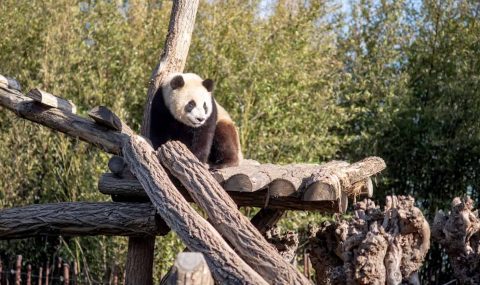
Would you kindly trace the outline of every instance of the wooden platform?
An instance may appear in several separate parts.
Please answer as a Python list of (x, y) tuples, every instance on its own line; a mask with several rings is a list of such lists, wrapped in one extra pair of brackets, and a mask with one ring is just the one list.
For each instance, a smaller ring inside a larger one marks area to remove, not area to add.
[[(323, 165), (309, 164), (297, 164), (283, 165), (263, 164), (253, 161), (246, 161), (242, 166), (210, 171), (214, 177), (222, 186), (238, 206), (250, 206), (264, 208), (292, 210), (315, 210), (330, 213), (343, 212), (346, 207), (348, 196), (359, 195), (372, 196), (372, 185), (370, 176), (374, 175), (385, 168), (385, 162), (379, 157), (370, 157), (353, 164), (341, 161), (332, 161)], [(98, 187), (100, 192), (111, 196), (114, 201), (128, 202), (137, 201), (141, 202), (149, 200), (139, 182), (131, 175), (119, 174), (105, 173), (100, 179)], [(193, 201), (180, 183), (174, 182), (188, 201)]]

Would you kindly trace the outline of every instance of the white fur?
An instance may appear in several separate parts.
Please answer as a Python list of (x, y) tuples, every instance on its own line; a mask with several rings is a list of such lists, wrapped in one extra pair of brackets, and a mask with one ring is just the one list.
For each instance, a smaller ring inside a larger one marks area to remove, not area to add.
[[(174, 73), (169, 76), (162, 87), (162, 92), (164, 101), (167, 107), (175, 118), (177, 120), (189, 126), (194, 128), (202, 126), (210, 116), (212, 112), (212, 96), (202, 84), (203, 80), (200, 76), (192, 73)], [(172, 90), (170, 82), (176, 75), (182, 75), (185, 83), (183, 87)], [(196, 105), (191, 112), (185, 112), (185, 107), (191, 100), (195, 101)], [(208, 110), (205, 113), (204, 106), (205, 102)], [(198, 122), (197, 119), (203, 119), (203, 122)]]

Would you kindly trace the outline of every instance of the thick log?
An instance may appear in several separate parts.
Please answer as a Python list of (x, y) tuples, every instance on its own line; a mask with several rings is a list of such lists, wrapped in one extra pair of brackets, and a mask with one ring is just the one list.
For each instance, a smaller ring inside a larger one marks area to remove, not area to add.
[[(325, 213), (338, 213), (339, 209), (339, 201), (302, 201), (301, 198), (293, 196), (287, 197), (271, 197), (267, 189), (254, 192), (227, 192), (229, 196), (233, 199), (238, 206), (247, 206), (273, 209), (294, 210), (304, 210), (317, 211)], [(148, 197), (139, 181), (134, 178), (119, 178), (109, 173), (101, 175), (98, 186), (99, 191), (104, 194), (111, 195), (114, 201), (139, 201), (149, 202)], [(188, 202), (194, 202), (184, 187), (176, 183), (178, 189)]]
[(72, 113), (76, 113), (77, 108), (73, 102), (59, 97), (42, 90), (36, 88), (31, 90), (26, 95), (31, 98), (35, 101), (40, 103), (43, 105), (50, 107), (59, 109), (66, 112)]
[(106, 202), (102, 203), (82, 202), (64, 202), (66, 203), (39, 204), (0, 210), (0, 239), (8, 239), (23, 238), (32, 236), (43, 235), (81, 236), (94, 235), (140, 236), (152, 236), (165, 234), (164, 227), (160, 219), (156, 216), (154, 207), (148, 203), (118, 203)]
[[(220, 284), (267, 284), (264, 279), (242, 260), (225, 241), (213, 226), (200, 216), (181, 195), (170, 180), (167, 174), (160, 164), (153, 149), (145, 140), (138, 136), (132, 136), (125, 144), (123, 148), (123, 154), (131, 169), (142, 185), (158, 212), (169, 226), (180, 238), (191, 251), (203, 253), (211, 270), (216, 282)], [(221, 199), (216, 203), (223, 203)]]
[(133, 132), (128, 125), (122, 122), (120, 118), (105, 106), (97, 106), (92, 109), (88, 112), (88, 116), (93, 119), (96, 123), (106, 127), (113, 130), (131, 135)]
[(162, 53), (157, 65), (154, 69), (150, 78), (146, 104), (144, 109), (144, 113), (141, 134), (147, 137), (150, 132), (150, 117), (152, 101), (157, 90), (165, 78), (170, 74), (176, 72), (183, 72), (187, 58), (199, 3), (199, 0), (176, 0), (173, 4), (167, 36)]
[(12, 111), (18, 116), (31, 121), (48, 127), (54, 130), (59, 131), (73, 137), (78, 138), (94, 145), (107, 152), (114, 154), (119, 154), (124, 135), (118, 132), (110, 130), (88, 119), (76, 115), (72, 113), (63, 111), (59, 109), (44, 106), (16, 90), (0, 87), (0, 105)]
[(432, 228), (432, 237), (436, 242), (440, 243), (447, 253), (449, 259), (454, 271), (455, 276), (461, 284), (480, 284), (480, 220), (478, 210), (474, 211), (474, 201), (468, 197), (461, 198), (457, 197), (452, 200), (451, 212), (447, 213), (440, 211), (436, 214)]
[(213, 285), (214, 283), (209, 269), (205, 259), (201, 253), (193, 252), (183, 252), (179, 253), (172, 268), (172, 273), (164, 280), (162, 280), (161, 284), (170, 285)]
[(230, 242), (241, 257), (271, 284), (310, 284), (309, 280), (295, 268), (283, 259), (281, 255), (265, 239), (261, 234), (239, 210), (234, 202), (201, 162), (190, 152), (186, 146), (178, 142), (170, 141), (160, 147), (158, 153), (161, 161), (184, 186), (198, 205), (207, 213), (209, 220), (220, 233)]

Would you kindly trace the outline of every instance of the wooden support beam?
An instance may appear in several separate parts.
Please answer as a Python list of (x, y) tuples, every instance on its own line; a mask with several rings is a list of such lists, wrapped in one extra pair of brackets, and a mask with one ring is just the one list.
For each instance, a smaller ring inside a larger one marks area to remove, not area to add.
[(151, 204), (146, 203), (78, 202), (66, 202), (62, 203), (39, 204), (0, 210), (0, 239), (8, 239), (23, 238), (32, 236), (43, 235), (82, 236), (101, 235), (134, 236), (149, 236), (162, 235), (166, 234), (165, 226), (156, 214), (154, 208)]
[(180, 142), (170, 141), (161, 146), (158, 150), (158, 154), (162, 163), (170, 170), (171, 174), (177, 178), (188, 191), (197, 204), (207, 213), (209, 220), (213, 225), (233, 246), (238, 254), (263, 277), (270, 284), (310, 284), (309, 280), (294, 267), (283, 259), (273, 246), (267, 242), (261, 234), (239, 210), (234, 202), (216, 180), (212, 176), (206, 167)]
[[(131, 136), (124, 145), (122, 151), (131, 170), (141, 183), (154, 206), (170, 228), (177, 233), (179, 237), (192, 252), (203, 252), (217, 284), (268, 284), (265, 280), (238, 256), (236, 252), (231, 248), (213, 226), (209, 223), (194, 210), (177, 190), (160, 164), (155, 152), (145, 140), (139, 136)], [(224, 199), (229, 197), (225, 195), (219, 200), (211, 200), (212, 203), (223, 203)]]
[(15, 79), (3, 76), (4, 75), (0, 75), (0, 87), (14, 89), (14, 90), (21, 91), (21, 85)]
[(35, 101), (40, 103), (43, 105), (50, 107), (59, 109), (66, 112), (72, 113), (76, 113), (77, 108), (73, 102), (59, 97), (42, 90), (36, 88), (31, 90), (26, 95), (31, 98)]
[(166, 279), (161, 282), (162, 285), (213, 285), (214, 283), (213, 279), (205, 259), (201, 253), (195, 252), (183, 252), (179, 253), (171, 270), (171, 274), (168, 275)]

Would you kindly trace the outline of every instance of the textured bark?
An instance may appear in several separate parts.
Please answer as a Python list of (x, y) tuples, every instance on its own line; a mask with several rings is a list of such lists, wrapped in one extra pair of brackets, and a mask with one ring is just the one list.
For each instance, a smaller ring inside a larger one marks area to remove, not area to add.
[(207, 214), (212, 224), (233, 246), (241, 257), (271, 284), (310, 284), (309, 280), (282, 258), (274, 248), (264, 238), (245, 216), (238, 211), (237, 206), (220, 185), (212, 176), (206, 167), (190, 152), (186, 146), (178, 142), (170, 141), (160, 147), (158, 154), (162, 162), (170, 171), (185, 187), (195, 201)]
[(4, 88), (0, 86), (0, 104), (15, 113), (20, 117), (48, 127), (54, 130), (59, 131), (73, 137), (78, 138), (94, 145), (107, 152), (115, 154), (120, 153), (121, 146), (124, 135), (118, 132), (112, 131), (90, 120), (62, 110), (45, 106), (24, 95), (18, 91), (10, 88)]
[(165, 234), (162, 223), (158, 217), (156, 217), (154, 207), (148, 203), (131, 204), (133, 203), (117, 203), (105, 202), (101, 203), (85, 202), (63, 202), (65, 203), (40, 204), (0, 210), (0, 239), (24, 238), (29, 236), (44, 235), (52, 235), (75, 236), (98, 235), (141, 236), (152, 236)]
[(29, 97), (45, 106), (56, 108), (66, 112), (75, 113), (77, 109), (75, 105), (72, 101), (61, 98), (44, 91), (35, 88), (35, 89), (30, 90), (27, 95)]
[(419, 209), (413, 206), (414, 202), (413, 197), (389, 197), (384, 211), (380, 210), (373, 202), (367, 200), (357, 203), (355, 217), (349, 221), (343, 220), (332, 223), (326, 222), (316, 229), (311, 229), (312, 236), (310, 240), (310, 254), (312, 262), (317, 272), (317, 284), (400, 284), (404, 282), (411, 282), (408, 284), (418, 284), (417, 272), (422, 264), (430, 244), (430, 230), (427, 222)]
[(299, 240), (297, 232), (289, 231), (285, 232), (281, 232), (279, 227), (275, 227), (275, 226), (266, 231), (265, 236), (268, 242), (272, 244), (277, 250), (283, 258), (286, 261), (293, 264), (295, 260), (296, 252), (298, 248), (299, 244)]
[[(233, 199), (238, 206), (247, 206), (273, 209), (296, 210), (307, 210), (318, 211), (326, 213), (338, 213), (339, 209), (339, 201), (303, 201), (298, 197), (271, 197), (268, 190), (264, 189), (256, 192), (227, 192), (229, 196)], [(123, 178), (115, 177), (113, 174), (107, 173), (101, 176), (98, 187), (100, 192), (104, 194), (111, 195), (114, 201), (149, 201), (148, 197), (139, 181), (136, 179), (127, 177)], [(188, 192), (179, 183), (175, 182), (177, 188), (188, 201), (193, 201)]]
[(125, 270), (126, 282), (124, 282), (128, 285), (132, 285), (141, 284), (149, 285), (153, 284), (152, 273), (153, 275), (153, 254), (155, 247), (155, 237), (129, 237), (127, 258), (127, 262)]
[(152, 100), (157, 90), (165, 78), (170, 74), (176, 72), (183, 72), (188, 54), (197, 11), (200, 0), (178, 0), (173, 2), (168, 32), (163, 51), (161, 55), (158, 63), (151, 75), (147, 95), (147, 100), (145, 106), (141, 133), (145, 136), (150, 133), (150, 117)]
[(164, 280), (162, 280), (161, 284), (170, 285), (213, 285), (214, 283), (210, 271), (203, 255), (199, 253), (187, 252), (183, 252), (178, 255), (173, 266), (171, 270), (171, 274)]
[(480, 284), (480, 222), (478, 210), (473, 211), (474, 206), (473, 200), (468, 197), (460, 198), (453, 199), (451, 211), (447, 214), (440, 211), (436, 214), (432, 228), (432, 238), (439, 243), (445, 248), (452, 266), (454, 270), (455, 276), (461, 284)]
[[(173, 231), (178, 235), (191, 251), (203, 253), (215, 279), (220, 284), (267, 284), (262, 277), (254, 271), (235, 253), (214, 228), (193, 209), (177, 190), (160, 164), (153, 149), (145, 140), (138, 136), (132, 136), (125, 144), (123, 148), (123, 154), (131, 169), (142, 185), (158, 212)], [(216, 203), (222, 203), (221, 199)]]

